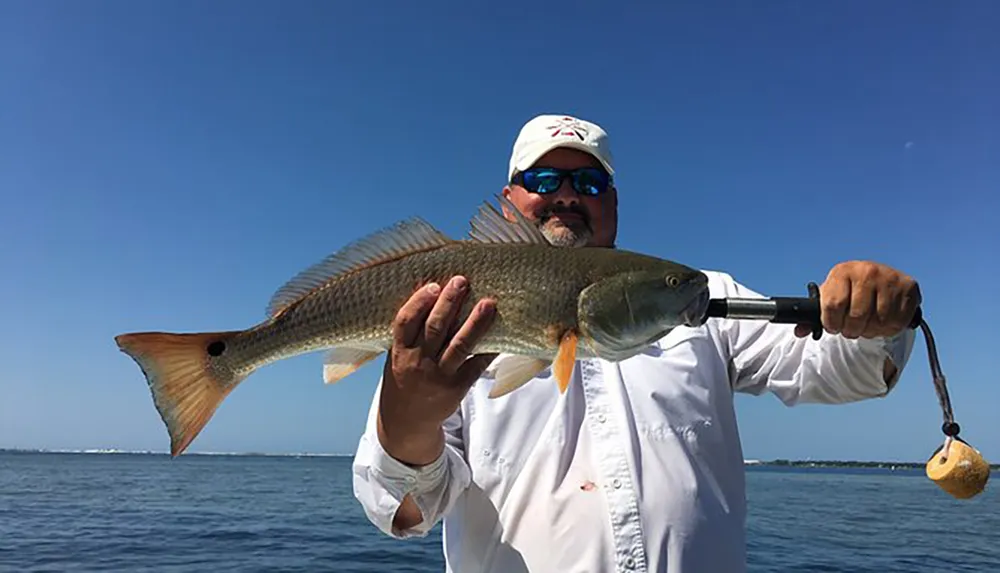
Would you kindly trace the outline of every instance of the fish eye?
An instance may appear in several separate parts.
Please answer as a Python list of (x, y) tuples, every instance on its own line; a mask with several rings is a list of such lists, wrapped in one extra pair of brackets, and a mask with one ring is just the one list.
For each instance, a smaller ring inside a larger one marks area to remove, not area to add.
[(668, 275), (666, 278), (666, 285), (671, 288), (677, 288), (680, 284), (680, 279), (675, 275)]

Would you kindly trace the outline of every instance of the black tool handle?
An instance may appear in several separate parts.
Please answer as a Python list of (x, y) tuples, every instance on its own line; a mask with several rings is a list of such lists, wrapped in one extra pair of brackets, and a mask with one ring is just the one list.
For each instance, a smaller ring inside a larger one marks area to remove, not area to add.
[[(811, 326), (813, 338), (818, 340), (821, 336), (823, 331), (821, 320), (821, 311), (818, 285), (814, 282), (810, 282), (807, 286), (809, 297), (772, 297), (771, 301), (775, 302), (774, 317), (769, 321), (774, 323), (795, 324), (806, 324)], [(922, 320), (922, 313), (920, 307), (918, 307), (910, 324), (910, 328), (918, 328)]]

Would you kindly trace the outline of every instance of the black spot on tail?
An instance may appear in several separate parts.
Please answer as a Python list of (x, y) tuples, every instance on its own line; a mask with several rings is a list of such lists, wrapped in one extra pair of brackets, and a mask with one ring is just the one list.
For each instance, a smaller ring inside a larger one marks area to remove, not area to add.
[(226, 348), (225, 342), (221, 341), (214, 341), (207, 346), (207, 351), (210, 356), (216, 357), (222, 355)]

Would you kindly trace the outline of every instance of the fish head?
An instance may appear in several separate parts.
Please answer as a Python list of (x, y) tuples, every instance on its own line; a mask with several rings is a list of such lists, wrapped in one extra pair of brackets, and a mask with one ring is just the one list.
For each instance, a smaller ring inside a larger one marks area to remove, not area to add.
[(590, 339), (601, 356), (614, 356), (632, 353), (661, 338), (677, 327), (686, 326), (694, 327), (703, 324), (709, 301), (708, 277), (702, 272), (670, 261), (663, 261), (648, 267), (623, 271), (599, 280), (582, 291), (578, 303), (578, 322), (582, 334)]

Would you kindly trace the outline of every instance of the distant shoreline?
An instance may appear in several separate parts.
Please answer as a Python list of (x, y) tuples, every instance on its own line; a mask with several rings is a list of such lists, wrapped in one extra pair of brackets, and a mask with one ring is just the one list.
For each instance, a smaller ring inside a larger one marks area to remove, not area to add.
[[(764, 460), (743, 460), (746, 467), (785, 467), (808, 468), (855, 468), (878, 469), (923, 469), (926, 462), (884, 461), (818, 460), (790, 460), (786, 459)], [(136, 455), (169, 456), (169, 452), (157, 451), (137, 451), (110, 449), (86, 449), (82, 450), (64, 449), (34, 449), (0, 448), (0, 454), (67, 454), (90, 455)], [(353, 457), (353, 454), (313, 453), (221, 452), (186, 452), (183, 456), (256, 457), (332, 457), (336, 458)], [(990, 464), (991, 470), (1000, 470), (1000, 464)]]
[[(0, 454), (66, 454), (89, 455), (134, 455), (169, 456), (169, 452), (161, 451), (102, 449), (34, 449), (12, 448), (0, 448)], [(190, 451), (183, 454), (185, 456), (248, 457), (352, 457), (354, 454), (314, 453), (309, 452), (293, 453), (243, 452), (206, 452)]]
[[(886, 469), (923, 469), (927, 462), (877, 461), (818, 460), (790, 460), (779, 459), (766, 461), (756, 460), (744, 460), (744, 466), (773, 467), (798, 467), (821, 468), (863, 468)], [(991, 471), (1000, 469), (1000, 464), (990, 464)]]

